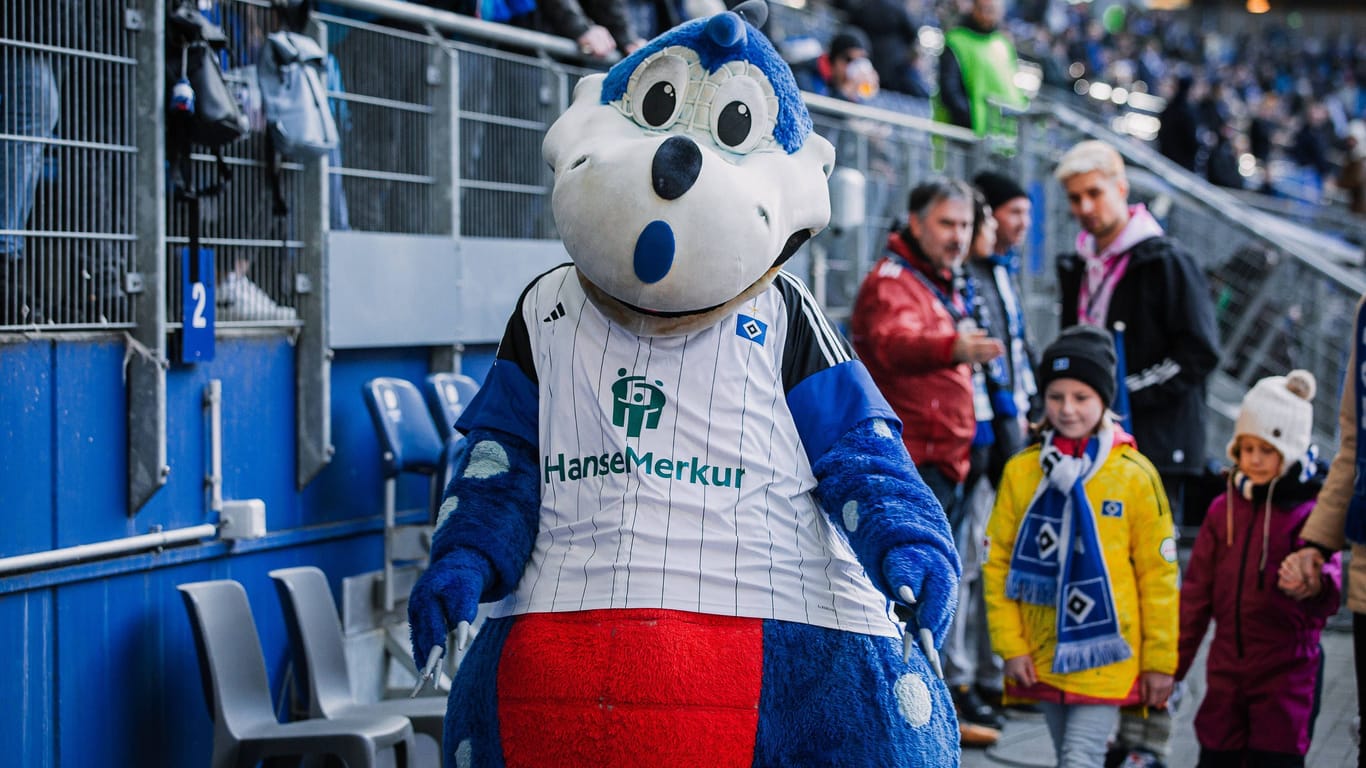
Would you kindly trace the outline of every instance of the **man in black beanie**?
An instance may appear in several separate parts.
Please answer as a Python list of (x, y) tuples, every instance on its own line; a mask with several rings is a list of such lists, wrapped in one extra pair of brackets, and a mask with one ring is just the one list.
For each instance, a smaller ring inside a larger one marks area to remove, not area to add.
[(981, 543), (1006, 461), (1024, 446), (1029, 419), (1037, 404), (1032, 350), (1027, 339), (1021, 291), (1016, 278), (1014, 248), (1028, 228), (1030, 202), (1023, 189), (1008, 176), (985, 171), (972, 180), (979, 193), (974, 220), (974, 237), (964, 269), (972, 284), (973, 316), (988, 336), (1000, 342), (1002, 354), (982, 364), (974, 375), (990, 408), (976, 408), (976, 433), (973, 439), (969, 471), (963, 486), (963, 511), (954, 536), (964, 565), (959, 595), (959, 611), (942, 651), (945, 675), (961, 719), (999, 728), (1001, 721), (993, 710), (1001, 707), (1003, 685), (1001, 660), (992, 654), (980, 584), (981, 566), (985, 556)]
[(1006, 460), (1022, 447), (1028, 419), (1039, 411), (1039, 390), (1035, 380), (1037, 355), (1029, 336), (1024, 307), (1024, 294), (1019, 281), (1021, 262), (1018, 249), (1028, 231), (1033, 205), (1025, 190), (1011, 177), (992, 171), (983, 171), (972, 182), (983, 194), (996, 224), (995, 243), (989, 254), (974, 254), (968, 263), (968, 273), (974, 281), (980, 310), (989, 335), (1000, 340), (1007, 351), (1005, 356), (992, 364), (1000, 395), (993, 394), (994, 413), (1019, 417), (1012, 420), (998, 420), (995, 428), (997, 442), (1004, 440), (993, 453), (992, 470), (988, 474), (994, 488)]

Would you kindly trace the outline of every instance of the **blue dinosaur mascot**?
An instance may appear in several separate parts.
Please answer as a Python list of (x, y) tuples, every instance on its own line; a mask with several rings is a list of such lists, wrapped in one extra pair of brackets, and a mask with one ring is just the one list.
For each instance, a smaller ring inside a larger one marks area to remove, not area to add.
[(421, 667), (454, 636), (463, 649), (480, 602), (496, 602), (458, 670), (449, 699), (443, 745), (446, 766), (952, 766), (959, 762), (958, 731), (949, 694), (929, 661), (950, 622), (960, 567), (944, 515), (904, 449), (895, 415), (802, 283), (780, 266), (828, 221), (833, 147), (816, 133), (788, 67), (753, 23), (767, 7), (753, 3), (676, 27), (601, 74), (579, 80), (569, 109), (549, 128), (542, 150), (554, 173), (553, 212), (572, 262), (537, 277), (520, 296), (487, 381), (458, 423), (469, 445), (442, 504), (428, 567), (412, 591), (409, 607), (414, 653)]

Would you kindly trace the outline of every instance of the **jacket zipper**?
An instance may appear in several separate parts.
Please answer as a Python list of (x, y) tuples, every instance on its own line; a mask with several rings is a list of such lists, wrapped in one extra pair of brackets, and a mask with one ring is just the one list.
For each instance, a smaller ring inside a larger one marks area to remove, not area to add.
[(1235, 615), (1234, 619), (1236, 647), (1238, 658), (1243, 658), (1244, 651), (1241, 615), (1243, 590), (1248, 553), (1252, 536), (1252, 525), (1249, 525), (1245, 533), (1239, 570), (1239, 577), (1235, 595)]

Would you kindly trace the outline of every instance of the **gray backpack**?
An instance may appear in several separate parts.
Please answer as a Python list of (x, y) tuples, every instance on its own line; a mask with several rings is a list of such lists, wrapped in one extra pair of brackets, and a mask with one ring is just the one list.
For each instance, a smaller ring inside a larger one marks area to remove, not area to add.
[(304, 35), (288, 31), (277, 31), (267, 37), (257, 67), (257, 75), (268, 131), (275, 151), (285, 158), (293, 160), (305, 160), (324, 155), (337, 147), (339, 139), (337, 128), (329, 107), (324, 82), (325, 53), (316, 41)]

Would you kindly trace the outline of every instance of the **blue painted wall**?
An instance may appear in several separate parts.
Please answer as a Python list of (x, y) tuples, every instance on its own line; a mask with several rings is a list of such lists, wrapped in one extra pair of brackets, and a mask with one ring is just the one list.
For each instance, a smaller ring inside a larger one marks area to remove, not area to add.
[[(268, 570), (294, 565), (319, 565), (339, 595), (341, 578), (381, 567), (382, 492), (377, 443), (359, 392), (362, 382), (380, 374), (419, 380), (427, 373), (428, 349), (339, 351), (332, 380), (334, 461), (302, 492), (294, 488), (294, 353), (285, 337), (219, 338), (215, 361), (169, 371), (167, 383), (169, 481), (135, 517), (127, 516), (126, 403), (122, 339), (22, 341), (0, 345), (0, 509), (5, 511), (0, 557), (26, 553), (214, 521), (203, 479), (208, 470), (208, 415), (201, 402), (208, 380), (221, 379), (224, 498), (260, 498), (266, 502), (268, 537), (232, 546), (219, 541), (0, 578), (0, 690), (6, 691), (0, 721), (1, 766), (189, 766), (207, 762), (212, 731), (185, 609), (174, 585), (203, 579), (234, 578), (244, 583), (251, 601), (277, 703), (284, 678), (286, 635)], [(493, 348), (467, 350), (463, 369), (481, 382), (493, 359)], [(426, 483), (417, 477), (401, 486), (399, 508), (417, 508), (426, 502)]]

